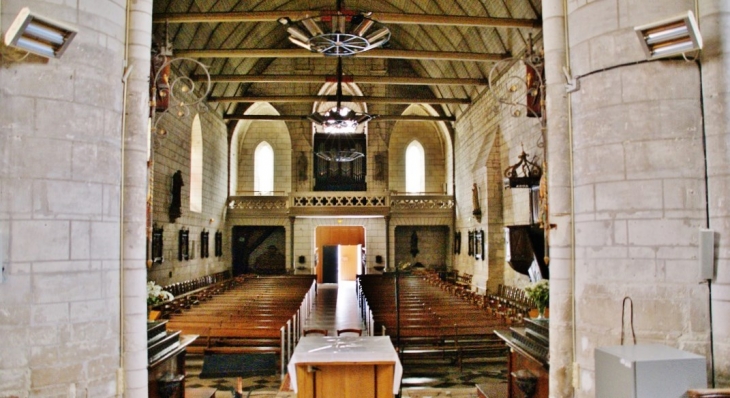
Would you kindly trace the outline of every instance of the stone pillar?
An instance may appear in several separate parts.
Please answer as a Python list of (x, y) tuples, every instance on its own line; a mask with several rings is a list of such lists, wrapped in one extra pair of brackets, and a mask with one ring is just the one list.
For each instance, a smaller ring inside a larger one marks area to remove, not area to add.
[(137, 0), (128, 3), (131, 8), (129, 18), (128, 68), (134, 67), (127, 81), (126, 110), (126, 119), (124, 135), (123, 218), (123, 275), (122, 298), (124, 302), (123, 324), (124, 330), (124, 347), (125, 397), (144, 397), (148, 395), (147, 364), (146, 301), (146, 221), (147, 163), (149, 99), (149, 77), (151, 50), (151, 30), (152, 0)]
[[(638, 344), (662, 344), (707, 356), (709, 352), (709, 321), (707, 287), (697, 283), (697, 231), (706, 225), (705, 180), (702, 125), (701, 84), (699, 64), (680, 58), (647, 61), (633, 27), (669, 18), (695, 8), (692, 0), (607, 0), (591, 2), (568, 2), (568, 51), (573, 75), (577, 77), (580, 87), (571, 97), (572, 125), (574, 260), (575, 362), (580, 366), (580, 379), (574, 397), (595, 397), (595, 348), (620, 344), (622, 334), (631, 340), (629, 311), (622, 320), (622, 299), (629, 296), (633, 302), (633, 324)], [(551, 354), (559, 348), (551, 347)]]
[(568, 397), (572, 395), (571, 374), (574, 348), (573, 319), (572, 303), (573, 299), (573, 258), (572, 241), (573, 231), (572, 208), (572, 152), (570, 132), (569, 107), (570, 94), (566, 93), (566, 81), (562, 70), (566, 63), (564, 11), (562, 0), (545, 0), (543, 4), (543, 30), (545, 59), (547, 134), (547, 163), (549, 223), (556, 226), (549, 233), (550, 303), (550, 397)]
[(124, 20), (119, 1), (69, 2), (46, 0), (2, 0), (2, 30), (7, 29), (22, 7), (27, 6), (36, 14), (74, 25), (79, 32), (61, 58), (47, 60), (20, 52), (15, 59), (3, 57), (0, 75), (0, 249), (7, 279), (0, 285), (0, 395), (7, 397), (111, 397), (116, 394), (120, 357), (120, 198), (122, 87), (121, 79)]
[(730, 3), (723, 0), (699, 0), (700, 27), (705, 45), (701, 55), (702, 76), (707, 160), (708, 196), (708, 208), (709, 228), (715, 230), (716, 277), (712, 287), (712, 294), (714, 349), (716, 386), (730, 386), (730, 330), (727, 326), (730, 322), (730, 243), (730, 210), (727, 205), (727, 198), (730, 194), (730, 157), (728, 150), (730, 143), (730, 77), (727, 66), (730, 61), (730, 47), (727, 42), (730, 38)]

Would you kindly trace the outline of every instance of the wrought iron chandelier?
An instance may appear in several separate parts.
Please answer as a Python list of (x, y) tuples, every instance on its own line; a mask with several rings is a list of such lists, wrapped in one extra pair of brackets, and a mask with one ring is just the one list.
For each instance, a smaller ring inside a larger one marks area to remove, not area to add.
[(314, 112), (308, 116), (309, 120), (322, 127), (322, 131), (326, 133), (354, 133), (359, 125), (367, 122), (374, 117), (366, 113), (358, 113), (351, 109), (342, 105), (342, 78), (343, 74), (342, 67), (342, 59), (338, 57), (337, 69), (336, 106), (322, 113)]
[(287, 27), (290, 41), (296, 45), (313, 52), (317, 52), (327, 56), (349, 56), (383, 46), (389, 41), (391, 34), (387, 27), (368, 17), (373, 13), (367, 12), (360, 12), (344, 9), (342, 5), (342, 0), (337, 0), (337, 11), (324, 11), (320, 16), (307, 18), (299, 21), (293, 21), (287, 17), (279, 18), (278, 22)]
[(342, 105), (342, 59), (338, 56), (337, 73), (336, 106), (323, 113), (314, 112), (308, 116), (309, 120), (322, 127), (323, 132), (329, 135), (328, 139), (331, 143), (329, 150), (317, 151), (314, 153), (323, 160), (338, 162), (350, 162), (355, 160), (364, 156), (364, 154), (352, 147), (353, 142), (349, 137), (350, 133), (355, 133), (358, 125), (366, 123), (374, 117), (366, 113), (358, 113)]

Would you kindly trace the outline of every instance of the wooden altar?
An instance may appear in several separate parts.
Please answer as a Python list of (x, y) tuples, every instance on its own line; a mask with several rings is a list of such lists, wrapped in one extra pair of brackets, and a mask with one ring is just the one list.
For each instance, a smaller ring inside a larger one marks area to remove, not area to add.
[(292, 387), (298, 398), (325, 398), (329, 397), (356, 398), (391, 398), (399, 392), (402, 373), (402, 366), (389, 337), (385, 336), (346, 337), (306, 336), (300, 340), (289, 363), (288, 368)]

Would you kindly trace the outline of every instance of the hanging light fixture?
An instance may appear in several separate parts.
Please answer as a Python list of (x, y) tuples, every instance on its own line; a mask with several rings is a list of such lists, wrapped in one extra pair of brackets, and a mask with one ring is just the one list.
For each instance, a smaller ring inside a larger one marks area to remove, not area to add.
[(278, 22), (287, 27), (290, 41), (296, 45), (313, 52), (317, 52), (327, 56), (349, 56), (383, 46), (389, 41), (391, 34), (387, 27), (370, 18), (371, 12), (357, 12), (343, 8), (341, 0), (337, 0), (337, 11), (324, 11), (321, 16), (307, 18), (299, 21), (293, 21), (287, 17), (279, 18)]
[(317, 125), (321, 126), (323, 132), (328, 135), (328, 141), (330, 141), (329, 149), (315, 152), (316, 155), (324, 160), (338, 162), (350, 162), (364, 156), (364, 154), (356, 149), (353, 141), (349, 138), (351, 134), (356, 132), (358, 125), (366, 123), (374, 117), (366, 113), (357, 113), (349, 108), (342, 105), (342, 59), (338, 56), (337, 73), (336, 106), (331, 108), (323, 113), (314, 112), (308, 116), (308, 119)]
[(337, 71), (336, 106), (322, 113), (314, 112), (308, 116), (309, 120), (322, 127), (323, 133), (354, 133), (359, 125), (367, 122), (374, 117), (366, 113), (358, 113), (351, 109), (342, 105), (342, 78), (343, 74), (342, 67), (342, 59), (338, 56)]

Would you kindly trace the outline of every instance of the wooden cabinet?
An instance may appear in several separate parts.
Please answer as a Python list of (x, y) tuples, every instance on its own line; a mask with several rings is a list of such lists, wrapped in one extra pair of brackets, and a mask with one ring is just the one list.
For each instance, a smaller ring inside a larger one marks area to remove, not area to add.
[(549, 390), (548, 335), (548, 320), (534, 320), (526, 319), (524, 327), (514, 327), (508, 330), (494, 332), (506, 342), (510, 349), (510, 353), (508, 358), (507, 393), (507, 398), (548, 398)]
[(148, 398), (184, 398), (185, 392), (185, 364), (186, 348), (197, 339), (198, 335), (180, 335), (179, 331), (171, 332), (166, 329), (167, 320), (159, 322), (148, 322)]

